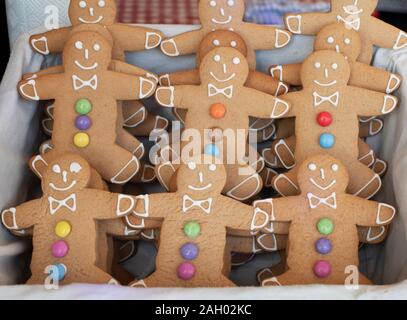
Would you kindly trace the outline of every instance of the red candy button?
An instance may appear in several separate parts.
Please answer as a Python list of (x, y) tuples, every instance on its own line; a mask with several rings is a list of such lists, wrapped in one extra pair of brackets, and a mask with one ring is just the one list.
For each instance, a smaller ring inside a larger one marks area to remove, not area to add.
[(215, 118), (216, 119), (220, 119), (224, 117), (226, 113), (226, 108), (223, 104), (219, 103), (214, 103), (210, 108), (210, 113), (211, 117)]
[(318, 114), (317, 119), (318, 124), (323, 127), (326, 127), (331, 125), (333, 121), (332, 115), (328, 112), (322, 112)]

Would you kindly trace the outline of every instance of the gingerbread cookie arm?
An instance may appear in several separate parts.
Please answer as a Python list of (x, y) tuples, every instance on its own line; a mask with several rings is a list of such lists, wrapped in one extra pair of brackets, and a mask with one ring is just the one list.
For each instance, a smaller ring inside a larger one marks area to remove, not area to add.
[(161, 49), (164, 54), (168, 56), (173, 56), (186, 55), (196, 53), (202, 40), (207, 33), (202, 29), (190, 31), (162, 41), (161, 45)]
[(18, 85), (18, 90), (21, 96), (26, 99), (35, 101), (44, 100), (49, 100), (54, 99), (57, 94), (62, 86), (60, 85), (64, 82), (64, 78), (63, 74), (50, 74), (45, 76), (33, 79), (20, 81)]
[(192, 101), (189, 101), (188, 96), (195, 100), (198, 95), (198, 91), (200, 90), (199, 86), (187, 85), (179, 85), (181, 86), (158, 87), (155, 94), (156, 101), (162, 106), (171, 108), (176, 106), (177, 108), (184, 109), (188, 109)]
[(62, 28), (50, 31), (45, 33), (34, 35), (30, 37), (29, 42), (33, 50), (41, 54), (46, 55), (54, 53), (58, 53), (62, 52), (65, 44), (69, 37), (72, 27), (65, 27), (67, 28)]
[(164, 35), (159, 31), (154, 29), (117, 23), (116, 23), (111, 26), (109, 26), (109, 30), (112, 34), (119, 47), (121, 47), (125, 51), (138, 51), (147, 50), (155, 48), (159, 46)]
[(59, 66), (55, 66), (40, 70), (40, 71), (33, 73), (28, 73), (23, 75), (22, 79), (25, 80), (35, 79), (46, 75), (55, 74), (59, 74), (64, 72), (64, 69), (62, 65), (57, 65)]
[[(109, 83), (111, 83), (111, 90), (117, 100), (135, 100), (144, 99), (149, 97), (153, 95), (157, 85), (156, 82), (141, 76), (135, 76), (127, 74), (110, 71), (108, 76), (109, 78)], [(132, 68), (131, 64), (128, 68)], [(120, 66), (124, 67), (124, 64)]]
[(288, 112), (290, 108), (289, 103), (285, 101), (268, 94), (252, 89), (245, 87), (241, 89), (241, 100), (247, 105), (247, 109), (249, 113), (249, 116), (260, 118), (279, 118), (285, 116)]
[(9, 230), (18, 230), (27, 229), (33, 227), (36, 223), (37, 218), (38, 214), (41, 210), (42, 204), (42, 199), (37, 199), (25, 203), (15, 208), (11, 208), (3, 211), (1, 215), (1, 220), (3, 225)]
[(270, 67), (269, 72), (272, 77), (293, 86), (298, 86), (302, 85), (301, 76), (300, 78), (301, 72), (301, 68), (302, 64), (300, 63), (295, 63), (297, 64), (279, 65), (274, 65)]
[(153, 73), (149, 71), (134, 65), (129, 64), (122, 61), (117, 60), (113, 60), (110, 65), (110, 69), (116, 72), (130, 74), (130, 75), (143, 76), (150, 79), (152, 81), (156, 83), (158, 83), (158, 76)]
[[(254, 202), (255, 211), (260, 212), (269, 216), (269, 221), (274, 222), (276, 221), (281, 222), (289, 222), (293, 220), (299, 214), (300, 214), (299, 210), (304, 207), (303, 203), (304, 201), (300, 197), (296, 196), (295, 197), (291, 197), (272, 199), (259, 200)], [(272, 231), (271, 229), (267, 231)]]
[(381, 37), (379, 36), (374, 36), (372, 40), (373, 44), (379, 47), (392, 49), (397, 50), (404, 49), (407, 45), (407, 33), (377, 18), (371, 17), (370, 20), (374, 26), (373, 30), (369, 30), (372, 32), (372, 35), (375, 34), (375, 30), (380, 31), (380, 35), (381, 34), (385, 35)]
[[(97, 207), (93, 213), (96, 220), (108, 220), (123, 217), (127, 215), (132, 213), (134, 209), (136, 204), (136, 200), (134, 196), (125, 195), (121, 194), (116, 194), (105, 191), (93, 189), (87, 189), (84, 193), (90, 198), (94, 199), (100, 206)], [(92, 208), (89, 208), (89, 211), (92, 211)]]
[(261, 72), (255, 71), (250, 71), (248, 78), (245, 84), (246, 87), (252, 88), (265, 93), (275, 96), (277, 96), (288, 93), (289, 87), (284, 83), (268, 75)]
[(364, 88), (375, 91), (383, 92), (389, 94), (397, 90), (401, 86), (402, 77), (398, 75), (394, 74), (382, 69), (376, 68), (366, 64), (358, 62), (355, 62), (352, 67), (352, 72), (350, 82), (352, 86)]
[[(239, 31), (245, 39), (250, 39), (250, 44), (254, 50), (265, 50), (276, 49), (284, 47), (290, 42), (291, 38), (291, 33), (285, 30), (277, 28), (273, 26), (269, 26), (250, 23), (244, 23)], [(263, 34), (264, 36), (260, 36)]]
[(289, 14), (285, 16), (284, 21), (287, 28), (291, 33), (295, 34), (314, 35), (318, 33), (324, 26), (329, 24), (335, 22), (336, 20), (332, 13), (306, 13), (302, 14)]
[(191, 69), (191, 70), (175, 72), (173, 73), (160, 76), (160, 85), (163, 86), (184, 85), (198, 85), (201, 83), (200, 78), (199, 70), (197, 69)]
[(398, 99), (393, 96), (373, 91), (355, 87), (347, 86), (345, 93), (345, 97), (346, 105), (350, 104), (354, 105), (354, 108), (358, 116), (375, 116), (387, 114), (393, 111), (396, 107), (398, 103)]
[(348, 212), (353, 212), (355, 216), (355, 221), (358, 226), (367, 227), (383, 226), (391, 223), (396, 213), (396, 209), (394, 207), (384, 203), (380, 203), (359, 198), (354, 196), (346, 195), (350, 200), (343, 203), (349, 207), (345, 209), (347, 213)]

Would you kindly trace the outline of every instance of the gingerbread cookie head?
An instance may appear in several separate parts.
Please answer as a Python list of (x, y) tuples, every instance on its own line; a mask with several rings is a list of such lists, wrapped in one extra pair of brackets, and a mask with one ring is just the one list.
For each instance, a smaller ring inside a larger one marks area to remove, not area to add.
[(112, 40), (101, 34), (106, 33), (105, 29), (100, 26), (94, 28), (99, 32), (89, 31), (81, 31), (73, 32), (72, 35), (65, 45), (63, 53), (63, 58), (64, 68), (66, 72), (85, 73), (92, 73), (92, 75), (99, 70), (107, 70), (112, 59)]
[(351, 19), (351, 17), (370, 16), (377, 6), (379, 0), (331, 0), (332, 11), (339, 12)]
[(238, 86), (243, 86), (247, 79), (249, 74), (249, 66), (245, 56), (236, 49), (223, 47), (221, 48), (217, 48), (209, 52), (202, 61), (200, 68), (200, 77), (203, 85), (211, 86), (211, 85), (216, 87), (234, 84)]
[(67, 154), (51, 162), (48, 166), (42, 178), (42, 189), (44, 193), (53, 197), (59, 199), (83, 189), (87, 187), (90, 181), (91, 171), (89, 164), (80, 156), (72, 154)]
[(330, 156), (324, 155), (319, 155), (310, 158), (303, 162), (299, 168), (298, 175), (298, 181), (300, 190), (305, 190), (309, 193), (321, 197), (326, 197), (334, 192), (338, 194), (345, 193), (349, 182), (349, 176), (346, 167), (338, 160)]
[(199, 14), (202, 25), (209, 26), (215, 29), (223, 28), (227, 28), (232, 25), (243, 20), (244, 15), (245, 11), (245, 5), (243, 0), (201, 0), (199, 4)]
[(96, 24), (111, 25), (115, 22), (116, 16), (116, 4), (114, 0), (71, 0), (68, 13), (72, 24), (74, 26), (81, 24)]
[(304, 88), (315, 90), (323, 93), (325, 92), (330, 93), (335, 88), (346, 86), (349, 81), (351, 72), (349, 64), (343, 55), (329, 50), (324, 50), (320, 51), (317, 51), (311, 54), (304, 62), (301, 71), (301, 78)]
[(350, 61), (356, 61), (360, 54), (362, 46), (360, 36), (355, 30), (347, 28), (342, 24), (335, 23), (325, 27), (318, 33), (314, 44), (314, 48), (316, 51), (325, 50), (332, 50), (342, 54)]
[(235, 49), (242, 53), (245, 56), (247, 56), (248, 50), (245, 42), (243, 38), (238, 34), (232, 31), (228, 30), (216, 30), (211, 32), (207, 35), (205, 37), (202, 41), (199, 48), (198, 55), (198, 60), (200, 60), (208, 54), (212, 50), (219, 47), (230, 47)]
[(178, 170), (176, 178), (177, 188), (177, 192), (183, 194), (187, 194), (196, 198), (203, 197), (219, 196), (224, 188), (226, 181), (226, 171), (223, 165), (216, 163), (215, 159), (209, 156), (202, 156), (204, 157), (193, 158), (185, 164), (181, 165)]

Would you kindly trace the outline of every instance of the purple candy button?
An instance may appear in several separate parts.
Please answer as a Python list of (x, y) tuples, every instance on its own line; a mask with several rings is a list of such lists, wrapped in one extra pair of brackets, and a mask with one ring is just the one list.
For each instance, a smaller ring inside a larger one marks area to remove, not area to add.
[(77, 117), (75, 123), (77, 129), (82, 130), (82, 131), (87, 130), (91, 127), (92, 123), (90, 118), (88, 116), (84, 115)]
[(318, 260), (314, 265), (314, 269), (313, 267), (314, 273), (318, 278), (324, 278), (328, 277), (331, 273), (331, 266), (329, 262), (324, 260)]
[(187, 262), (185, 262), (179, 265), (177, 273), (178, 273), (178, 277), (182, 280), (190, 280), (195, 276), (196, 270), (195, 266), (191, 263)]
[(315, 246), (316, 251), (321, 254), (324, 255), (330, 253), (332, 250), (332, 245), (331, 240), (330, 240), (327, 238), (320, 238), (320, 239), (316, 241)]
[(57, 258), (62, 258), (66, 256), (69, 250), (68, 244), (65, 241), (61, 240), (56, 242), (52, 245), (51, 251), (52, 249), (52, 255)]
[(187, 243), (183, 245), (180, 250), (181, 254), (182, 257), (186, 260), (193, 260), (197, 258), (199, 253), (199, 249), (198, 249), (197, 245), (196, 245), (192, 243)]

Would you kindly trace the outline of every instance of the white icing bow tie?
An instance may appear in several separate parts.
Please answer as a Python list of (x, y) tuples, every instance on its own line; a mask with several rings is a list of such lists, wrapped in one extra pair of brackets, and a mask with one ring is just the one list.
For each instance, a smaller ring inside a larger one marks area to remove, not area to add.
[(330, 103), (334, 106), (337, 107), (339, 102), (339, 92), (336, 92), (330, 96), (327, 97), (319, 95), (317, 92), (313, 92), (314, 102), (314, 106), (316, 107), (320, 105), (325, 102), (329, 102)]
[(75, 212), (76, 210), (76, 194), (73, 194), (68, 197), (67, 198), (62, 200), (58, 200), (50, 196), (48, 198), (50, 208), (50, 212), (52, 216), (53, 215), (62, 208), (64, 207), (71, 211), (71, 212)]
[(338, 208), (337, 207), (336, 193), (335, 192), (330, 195), (330, 196), (326, 198), (322, 198), (318, 197), (311, 193), (308, 193), (307, 195), (309, 202), (310, 208), (313, 209), (314, 209), (321, 205), (325, 205), (334, 209)]
[(215, 96), (221, 94), (230, 99), (233, 97), (233, 85), (223, 88), (220, 89), (215, 86), (211, 84), (209, 84), (208, 87), (208, 96), (210, 97)]
[(194, 200), (190, 197), (188, 195), (184, 195), (183, 198), (183, 212), (186, 213), (193, 208), (198, 208), (202, 210), (207, 214), (211, 213), (211, 208), (213, 199), (211, 198), (204, 200)]
[(338, 15), (337, 18), (339, 22), (343, 22), (345, 25), (345, 27), (355, 30), (355, 31), (359, 31), (361, 24), (361, 20), (359, 17), (355, 17), (349, 20), (345, 19), (341, 16)]
[(78, 77), (79, 76), (74, 75), (72, 76), (73, 82), (74, 90), (79, 90), (85, 87), (89, 87), (93, 89), (94, 90), (96, 90), (98, 85), (98, 79), (97, 75), (94, 75), (91, 79), (87, 80), (83, 80)]

